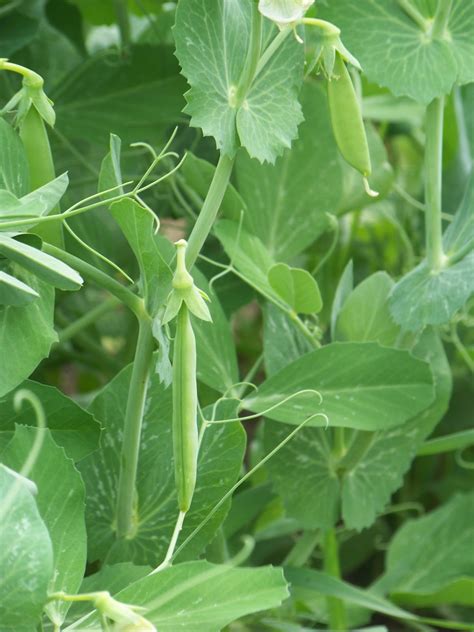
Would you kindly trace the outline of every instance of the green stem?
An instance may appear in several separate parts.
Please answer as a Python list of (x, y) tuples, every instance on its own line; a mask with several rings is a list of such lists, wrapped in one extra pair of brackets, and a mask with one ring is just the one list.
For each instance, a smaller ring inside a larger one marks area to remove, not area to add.
[(289, 552), (281, 566), (301, 567), (305, 565), (310, 558), (316, 546), (320, 543), (321, 535), (320, 531), (306, 530), (303, 533)]
[(252, 2), (252, 17), (249, 47), (246, 60), (242, 74), (239, 81), (236, 97), (237, 99), (237, 107), (239, 107), (243, 102), (254, 79), (259, 61), (262, 42), (262, 16), (259, 10), (256, 2)]
[(426, 210), (425, 217), (426, 239), (426, 248), (428, 264), (432, 272), (438, 272), (443, 266), (445, 262), (445, 256), (443, 251), (442, 238), (442, 157), (444, 110), (444, 97), (440, 97), (433, 100), (427, 108), (426, 115), (425, 177), (425, 200)]
[(186, 252), (186, 263), (188, 270), (191, 270), (211, 230), (218, 213), (223, 198), (229, 182), (234, 163), (234, 159), (226, 155), (221, 155), (215, 171), (214, 176), (209, 189), (200, 213), (188, 240), (188, 244)]
[[(324, 570), (330, 575), (339, 579), (341, 578), (337, 537), (334, 529), (331, 529), (326, 532), (324, 542)], [(347, 629), (347, 618), (345, 605), (343, 600), (335, 597), (326, 597), (327, 601), (330, 629), (339, 632), (345, 632)]]
[(398, 3), (401, 9), (425, 32), (426, 32), (428, 26), (428, 22), (425, 18), (412, 3), (411, 0), (398, 0)]
[(356, 431), (355, 435), (344, 457), (339, 464), (342, 469), (346, 471), (349, 471), (355, 467), (368, 451), (374, 441), (375, 433), (368, 431)]
[(432, 30), (431, 34), (433, 39), (440, 39), (444, 37), (448, 24), (453, 2), (453, 0), (438, 0), (438, 4), (436, 12), (433, 23)]
[(130, 19), (127, 5), (125, 0), (113, 0), (116, 17), (118, 26), (120, 31), (121, 41), (122, 48), (127, 49), (131, 46), (131, 30)]
[(43, 243), (43, 251), (71, 266), (83, 276), (89, 279), (98, 286), (108, 291), (131, 310), (138, 318), (142, 317), (144, 313), (144, 307), (143, 300), (128, 289), (106, 274), (79, 258), (65, 251), (50, 244)]
[(474, 444), (474, 429), (467, 429), (469, 430), (462, 431), (445, 436), (435, 438), (425, 442), (418, 451), (416, 456), (426, 456), (439, 454), (454, 451), (461, 450)]
[(345, 437), (345, 429), (342, 427), (335, 427), (334, 430), (333, 452), (333, 456), (338, 460), (342, 459), (342, 457), (346, 454)]
[(271, 58), (276, 52), (284, 42), (290, 33), (292, 33), (292, 28), (288, 26), (284, 27), (272, 41), (265, 51), (263, 53), (259, 61), (255, 72), (254, 79), (259, 75)]
[(62, 330), (59, 335), (59, 342), (63, 343), (74, 337), (84, 329), (92, 325), (104, 315), (122, 303), (115, 297), (111, 297), (88, 312), (63, 329)]
[(139, 332), (132, 372), (125, 415), (117, 499), (117, 538), (133, 537), (136, 530), (135, 502), (136, 498), (136, 483), (143, 416), (150, 370), (153, 356), (153, 338), (151, 322), (148, 316), (142, 316), (139, 320)]

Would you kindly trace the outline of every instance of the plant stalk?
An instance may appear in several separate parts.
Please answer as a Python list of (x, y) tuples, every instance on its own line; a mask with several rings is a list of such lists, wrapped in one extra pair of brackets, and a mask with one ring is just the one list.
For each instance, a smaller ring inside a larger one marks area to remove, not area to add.
[(217, 216), (220, 206), (228, 185), (234, 163), (234, 159), (226, 155), (222, 154), (219, 159), (212, 181), (205, 200), (195, 225), (189, 237), (186, 252), (186, 265), (188, 270), (191, 270), (211, 230)]
[(110, 297), (110, 298), (84, 314), (72, 323), (64, 327), (59, 334), (59, 342), (63, 343), (74, 337), (85, 329), (94, 324), (103, 316), (117, 307), (121, 302), (115, 297)]
[(436, 12), (433, 23), (431, 34), (433, 39), (443, 38), (445, 34), (448, 24), (452, 8), (453, 0), (439, 0)]
[(250, 39), (247, 56), (237, 90), (237, 107), (241, 106), (249, 90), (255, 76), (260, 57), (262, 41), (262, 16), (259, 10), (256, 2), (252, 2), (252, 15)]
[[(328, 530), (325, 535), (324, 544), (324, 570), (330, 575), (339, 579), (341, 578), (337, 537), (334, 528)], [(344, 601), (335, 597), (327, 597), (327, 602), (329, 618), (329, 625), (331, 630), (335, 632), (345, 632), (347, 629), (347, 616)]]
[(131, 45), (132, 42), (131, 37), (131, 30), (130, 17), (128, 12), (128, 8), (126, 4), (126, 0), (113, 0), (114, 6), (117, 22), (119, 28), (121, 41), (121, 45), (123, 49), (128, 49)]
[(139, 319), (145, 314), (145, 310), (143, 300), (129, 289), (120, 284), (116, 280), (79, 258), (65, 251), (50, 244), (44, 242), (42, 248), (44, 252), (60, 260), (69, 265), (86, 278), (88, 278), (98, 286), (108, 291), (131, 310)]
[(425, 220), (427, 261), (432, 272), (438, 272), (443, 266), (445, 262), (442, 240), (442, 159), (443, 137), (444, 107), (444, 97), (440, 97), (433, 100), (426, 109), (425, 183), (425, 203), (426, 207)]
[(120, 465), (120, 471), (117, 495), (116, 519), (117, 523), (117, 538), (133, 537), (136, 530), (135, 514), (136, 484), (142, 424), (148, 384), (153, 354), (153, 339), (151, 321), (148, 316), (142, 316), (139, 320), (139, 332), (128, 395), (124, 424), (123, 438)]

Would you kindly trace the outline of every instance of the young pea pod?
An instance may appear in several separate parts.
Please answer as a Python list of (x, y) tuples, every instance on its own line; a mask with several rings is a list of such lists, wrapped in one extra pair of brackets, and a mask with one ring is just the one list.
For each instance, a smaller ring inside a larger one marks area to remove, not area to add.
[(189, 510), (196, 485), (198, 448), (197, 408), (196, 351), (196, 343), (190, 315), (192, 313), (199, 318), (210, 321), (211, 317), (203, 298), (203, 294), (196, 286), (185, 265), (185, 255), (187, 243), (181, 239), (177, 244), (177, 264), (173, 282), (173, 289), (169, 297), (163, 321), (164, 324), (176, 317), (176, 328), (173, 357), (173, 445), (175, 465), (175, 477), (180, 512), (185, 513)]
[(378, 195), (368, 189), (367, 178), (371, 175), (372, 169), (368, 143), (359, 103), (351, 78), (340, 53), (336, 51), (336, 57), (334, 63), (334, 73), (328, 84), (328, 96), (331, 121), (336, 141), (340, 151), (345, 160), (362, 174), (367, 192), (372, 195)]

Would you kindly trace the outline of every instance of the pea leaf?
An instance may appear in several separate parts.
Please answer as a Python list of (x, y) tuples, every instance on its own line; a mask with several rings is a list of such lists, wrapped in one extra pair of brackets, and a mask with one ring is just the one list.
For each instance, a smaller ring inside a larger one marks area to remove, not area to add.
[[(137, 531), (135, 537), (121, 543), (116, 541), (114, 532), (117, 487), (119, 472), (123, 419), (131, 371), (131, 367), (127, 367), (100, 392), (89, 409), (103, 425), (101, 448), (78, 464), (87, 489), (86, 519), (88, 532), (89, 556), (91, 560), (108, 558), (109, 563), (128, 560), (138, 564), (157, 565), (164, 557), (178, 513), (178, 509), (173, 470), (171, 425), (172, 409), (171, 387), (166, 390), (155, 373), (151, 376), (147, 397), (140, 451), (137, 485)], [(245, 439), (242, 427), (238, 424), (215, 424), (206, 431), (198, 462), (198, 479), (192, 506), (186, 518), (180, 541), (187, 537), (236, 480), (242, 463)], [(227, 502), (182, 552), (190, 557), (199, 553), (213, 537), (229, 508)]]
[(368, 277), (356, 287), (347, 298), (338, 316), (335, 339), (342, 341), (374, 341), (386, 346), (396, 346), (396, 342), (400, 332), (400, 328), (394, 322), (391, 317), (388, 305), (388, 297), (394, 285), (393, 281), (387, 273), (380, 271)]
[[(359, 457), (349, 465), (343, 460), (341, 464), (330, 452), (330, 431), (313, 428), (304, 428), (282, 449), (271, 460), (267, 466), (272, 480), (284, 501), (287, 515), (295, 518), (306, 528), (327, 528), (335, 525), (341, 504), (343, 521), (347, 527), (359, 530), (370, 526), (389, 501), (392, 494), (402, 485), (404, 476), (421, 445), (447, 410), (451, 393), (451, 372), (442, 344), (437, 336), (431, 331), (426, 331), (416, 349), (416, 354), (429, 361), (434, 374), (436, 398), (427, 409), (402, 425), (373, 433), (359, 432), (351, 434), (346, 431), (346, 445), (359, 451)], [(264, 439), (267, 452), (272, 449), (288, 435), (289, 428), (266, 420)], [(288, 462), (292, 463), (292, 475), (288, 476)]]
[(313, 345), (308, 340), (294, 325), (290, 318), (280, 310), (268, 302), (264, 307), (264, 350), (265, 372), (268, 377), (282, 369), (288, 364), (314, 349)]
[[(467, 83), (474, 80), (472, 65), (469, 61), (474, 53), (474, 13), (472, 5), (461, 0), (454, 0), (452, 12), (445, 37), (441, 39), (434, 39), (429, 32), (429, 20), (425, 32), (403, 10), (396, 0), (362, 0), (356, 3), (346, 0), (335, 0), (321, 12), (322, 16), (336, 23), (341, 29), (345, 44), (359, 60), (369, 80), (388, 88), (397, 96), (407, 96), (426, 105), (434, 98), (449, 93), (454, 83)], [(426, 18), (433, 18), (436, 3), (424, 4), (421, 8)], [(361, 31), (367, 36), (360, 38)], [(436, 73), (431, 72), (433, 68), (437, 69)]]
[(334, 212), (339, 202), (343, 182), (342, 169), (329, 118), (326, 94), (318, 84), (313, 82), (304, 85), (301, 98), (305, 120), (300, 127), (299, 138), (294, 142), (291, 151), (287, 149), (274, 165), (261, 165), (243, 152), (237, 155), (236, 172), (238, 188), (247, 205), (243, 225), (250, 233), (258, 237), (276, 260), (287, 261), (304, 250), (328, 228), (327, 213)]
[[(429, 365), (415, 358), (406, 351), (386, 348), (374, 343), (333, 343), (306, 354), (266, 380), (255, 395), (251, 394), (244, 401), (244, 407), (255, 412), (262, 412), (301, 390), (310, 389), (319, 390), (323, 402), (318, 406), (315, 396), (302, 396), (283, 404), (267, 414), (272, 419), (286, 423), (297, 424), (317, 412), (325, 413), (329, 419), (329, 425), (366, 430), (380, 430), (399, 425), (423, 410), (433, 401), (433, 380)], [(319, 417), (307, 424), (314, 426), (325, 426), (325, 421)]]
[(24, 148), (21, 139), (17, 133), (4, 119), (0, 117), (0, 189), (5, 189), (17, 197), (21, 197), (29, 192), (29, 176), (28, 165)]
[(332, 305), (330, 325), (331, 338), (334, 342), (336, 338), (336, 327), (339, 314), (352, 290), (354, 285), (353, 262), (351, 259), (346, 266), (341, 276), (337, 285)]
[(425, 260), (400, 280), (393, 288), (390, 299), (390, 309), (393, 319), (408, 331), (416, 331), (427, 325), (439, 325), (449, 322), (456, 311), (462, 308), (474, 291), (474, 276), (472, 272), (474, 264), (474, 251), (458, 262), (433, 273)]
[(53, 325), (54, 291), (52, 287), (40, 281), (33, 275), (14, 267), (13, 271), (15, 276), (24, 282), (41, 296), (28, 305), (18, 307), (10, 305), (0, 307), (0, 346), (2, 353), (9, 361), (0, 363), (0, 396), (4, 395), (23, 382), (49, 353), (52, 343), (57, 341), (57, 336)]
[(268, 273), (268, 279), (272, 288), (283, 300), (288, 305), (297, 313), (310, 314), (318, 313), (322, 307), (322, 300), (318, 285), (309, 272), (303, 269), (291, 268), (287, 264), (279, 263), (272, 266)]
[[(184, 111), (191, 115), (191, 125), (202, 128), (205, 135), (214, 137), (218, 148), (225, 154), (234, 155), (240, 144), (247, 149), (248, 153), (259, 160), (273, 162), (292, 141), (296, 137), (297, 127), (303, 118), (297, 96), (303, 77), (303, 50), (292, 38), (288, 38), (257, 76), (241, 103), (237, 102), (236, 93), (243, 71), (250, 39), (251, 1), (199, 0), (182, 0), (177, 8), (175, 32), (176, 53), (183, 71), (191, 87), (186, 95), (187, 105)], [(268, 24), (265, 29), (263, 41), (267, 46), (271, 38), (275, 36), (277, 30)]]
[(471, 173), (464, 196), (452, 222), (446, 230), (443, 236), (443, 244), (445, 252), (449, 257), (455, 255), (463, 249), (469, 248), (470, 245), (474, 249), (474, 173)]
[(167, 298), (171, 288), (172, 273), (162, 255), (155, 234), (155, 222), (150, 212), (133, 200), (125, 199), (111, 204), (110, 211), (122, 230), (130, 245), (136, 257), (140, 267), (141, 281), (148, 308), (151, 314), (154, 315)]
[[(407, 522), (397, 531), (388, 548), (386, 560), (386, 570), (374, 588), (394, 596), (398, 602), (424, 607), (441, 604), (459, 604), (472, 606), (474, 602), (474, 557), (471, 546), (474, 536), (474, 494), (457, 495), (437, 509), (424, 516)], [(417, 572), (413, 573), (415, 567)]]
[[(20, 387), (33, 392), (41, 401), (46, 413), (46, 421), (52, 437), (55, 443), (64, 449), (66, 455), (74, 461), (78, 461), (94, 451), (98, 445), (100, 433), (100, 426), (89, 412), (83, 409), (71, 399), (63, 394), (56, 388), (27, 379)], [(26, 406), (16, 411), (13, 404), (13, 391), (9, 396), (3, 399), (0, 406), (0, 451), (11, 439), (15, 429), (15, 425), (36, 426), (36, 422), (32, 410)]]
[[(47, 589), (53, 570), (53, 555), (50, 537), (36, 505), (35, 499), (25, 485), (21, 484), (17, 487), (15, 500), (1, 522), (2, 544), (0, 551), (0, 567), (5, 570), (0, 575), (0, 610), (2, 614), (2, 631), (13, 632), (24, 628), (35, 629), (47, 598)], [(4, 499), (18, 479), (12, 475), (5, 466), (0, 464), (0, 497)], [(24, 598), (28, 593), (28, 599)]]
[[(287, 586), (281, 569), (268, 566), (259, 568), (235, 568), (229, 565), (213, 565), (205, 561), (195, 561), (177, 565), (150, 576), (140, 579), (114, 596), (119, 600), (146, 608), (146, 617), (162, 632), (174, 632), (178, 629), (184, 629), (188, 632), (218, 632), (234, 621), (248, 614), (279, 606), (288, 595)], [(78, 629), (87, 630), (96, 627), (98, 622), (95, 614), (65, 629), (66, 632)]]
[(146, 139), (150, 142), (161, 142), (163, 134), (168, 127), (182, 120), (184, 81), (178, 74), (177, 64), (170, 48), (151, 46), (133, 46), (125, 60), (113, 55), (100, 54), (89, 59), (70, 72), (71, 81), (61, 81), (49, 91), (49, 95), (56, 103), (55, 109), (57, 115), (56, 128), (69, 139), (86, 140), (96, 145), (107, 145), (110, 132), (119, 135), (125, 143), (135, 142), (139, 139)]
[(29, 286), (16, 278), (0, 270), (0, 305), (24, 306), (38, 298), (39, 294)]
[(49, 283), (55, 287), (65, 290), (78, 290), (82, 285), (83, 281), (80, 275), (68, 265), (34, 247), (28, 245), (10, 237), (0, 234), (0, 253), (20, 265), (25, 269), (31, 272), (39, 278)]
[[(86, 564), (86, 535), (84, 517), (84, 486), (79, 473), (71, 460), (67, 458), (63, 450), (54, 443), (50, 431), (46, 430), (39, 458), (28, 476), (38, 487), (37, 503), (39, 512), (48, 530), (52, 542), (54, 563), (53, 568), (53, 575), (48, 585), (48, 592), (62, 591), (75, 594), (81, 584)], [(2, 454), (2, 459), (5, 464), (13, 469), (19, 470), (31, 451), (38, 429), (18, 426), (12, 439)], [(48, 604), (45, 609), (48, 616), (55, 625), (61, 626), (64, 620), (70, 604), (62, 601), (55, 601)], [(31, 578), (31, 572), (27, 576)]]

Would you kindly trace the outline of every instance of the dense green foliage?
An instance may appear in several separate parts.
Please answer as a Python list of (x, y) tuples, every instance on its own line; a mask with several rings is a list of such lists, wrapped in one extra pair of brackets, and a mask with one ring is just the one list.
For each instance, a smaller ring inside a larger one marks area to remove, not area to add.
[(474, 333), (474, 3), (463, 0), (0, 0), (0, 632), (57, 632), (69, 630), (227, 632), (474, 630), (474, 496), (472, 488)]

